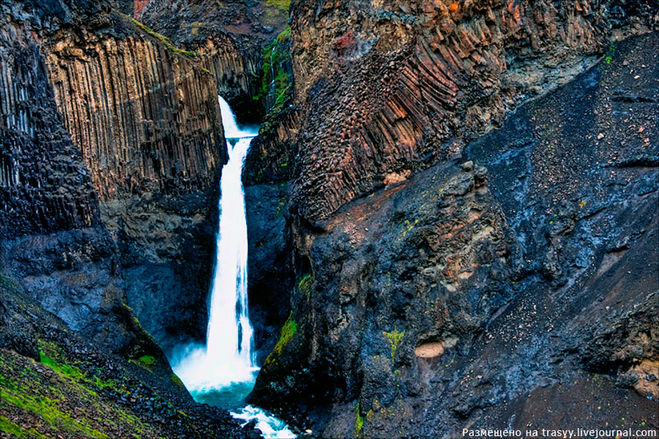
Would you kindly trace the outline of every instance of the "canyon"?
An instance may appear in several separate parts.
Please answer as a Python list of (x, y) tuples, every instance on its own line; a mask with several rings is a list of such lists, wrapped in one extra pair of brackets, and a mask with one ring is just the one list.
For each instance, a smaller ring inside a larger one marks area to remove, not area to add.
[(261, 125), (246, 157), (243, 176), (248, 242), (247, 280), (256, 362), (261, 368), (248, 401), (271, 411), (291, 425), (299, 437), (442, 437), (477, 428), (641, 428), (658, 428), (659, 291), (658, 202), (659, 9), (651, 0), (595, 1), (294, 0), (290, 3), (271, 0), (5, 1), (0, 5), (0, 143), (0, 430), (10, 437), (260, 437), (253, 421), (244, 427), (223, 408), (195, 403), (167, 361), (175, 347), (204, 340), (217, 241), (221, 172), (229, 157), (217, 95), (226, 98), (242, 123)]

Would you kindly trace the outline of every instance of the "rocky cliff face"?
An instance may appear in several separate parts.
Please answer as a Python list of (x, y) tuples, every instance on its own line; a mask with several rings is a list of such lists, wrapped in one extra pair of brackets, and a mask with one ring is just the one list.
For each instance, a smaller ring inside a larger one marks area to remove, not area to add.
[[(303, 216), (291, 216), (296, 258), (297, 279), (291, 302), (293, 308), (276, 347), (264, 363), (253, 397), (258, 403), (287, 412), (303, 409), (299, 420), (324, 437), (435, 437), (469, 428), (539, 428), (552, 422), (567, 426), (596, 425), (614, 418), (616, 428), (659, 424), (656, 414), (656, 386), (650, 384), (657, 356), (657, 259), (656, 255), (657, 223), (657, 132), (657, 33), (612, 43), (602, 61), (567, 85), (520, 108), (498, 129), (465, 146), (456, 161), (446, 161), (404, 178), (391, 179), (388, 186), (347, 204), (323, 221), (323, 229), (311, 228)], [(299, 145), (301, 178), (313, 182), (320, 170), (305, 175), (304, 146), (322, 156), (312, 142)], [(396, 145), (393, 138), (374, 143), (373, 153)], [(344, 152), (343, 162), (358, 170), (359, 161)], [(380, 127), (391, 129), (393, 119)]]
[(149, 0), (139, 15), (144, 22), (161, 33), (169, 37), (178, 45), (194, 51), (202, 58), (204, 67), (216, 77), (219, 92), (230, 103), (241, 119), (250, 122), (258, 122), (265, 113), (263, 105), (253, 99), (257, 95), (263, 62), (263, 48), (272, 41), (285, 26), (288, 20), (288, 2), (232, 0), (220, 2), (209, 0), (186, 2), (167, 0)]
[[(169, 328), (182, 328), (181, 333), (196, 337), (203, 333), (205, 301), (210, 268), (207, 263), (214, 250), (215, 203), (221, 166), (226, 158), (214, 77), (197, 65), (193, 54), (181, 50), (155, 32), (103, 4), (55, 3), (51, 5), (7, 4), (3, 6), (10, 19), (3, 28), (3, 105), (2, 194), (2, 219), (4, 266), (20, 277), (26, 290), (75, 329), (96, 340), (110, 343), (114, 349), (132, 351), (131, 329), (122, 330), (119, 338), (111, 326), (131, 317), (130, 304), (159, 341), (167, 339)], [(187, 324), (180, 325), (171, 317), (181, 315)], [(162, 309), (147, 307), (147, 303), (161, 303)], [(27, 103), (40, 101), (40, 108)]]
[(193, 63), (194, 54), (177, 49), (170, 43), (162, 44), (159, 35), (125, 17), (117, 16), (113, 25), (119, 36), (88, 33), (58, 35), (48, 46), (47, 66), (58, 106), (73, 140), (81, 149), (95, 188), (100, 198), (103, 221), (119, 246), (129, 301), (146, 327), (162, 344), (180, 334), (203, 336), (205, 303), (210, 273), (209, 261), (214, 251), (215, 202), (220, 170), (226, 158), (214, 77)]
[(630, 3), (624, 7), (583, 1), (530, 3), (526, 2), (370, 1), (325, 2), (297, 1), (292, 8), (293, 69), (295, 74), (295, 102), (305, 113), (297, 142), (300, 146), (293, 192), (300, 215), (310, 222), (320, 222), (346, 202), (385, 184), (403, 180), (412, 173), (460, 154), (466, 142), (500, 124), (506, 114), (522, 100), (542, 93), (553, 86), (563, 83), (592, 63), (596, 55), (606, 48), (612, 27), (626, 23), (629, 29), (646, 26), (653, 16), (650, 3)]
[[(648, 319), (655, 311), (656, 268), (636, 259), (656, 235), (655, 153), (646, 132), (657, 129), (652, 113), (655, 87), (639, 92), (654, 80), (654, 36), (617, 45), (609, 40), (650, 29), (658, 11), (644, 2), (615, 6), (580, 2), (535, 5), (517, 2), (477, 4), (434, 2), (297, 2), (292, 6), (292, 54), (296, 127), (281, 121), (273, 134), (257, 142), (247, 176), (253, 181), (281, 181), (292, 175), (290, 212), (296, 279), (291, 301), (292, 311), (259, 377), (253, 397), (258, 403), (287, 412), (302, 408), (313, 429), (329, 437), (427, 436), (450, 433), (466, 425), (522, 425), (504, 407), (518, 407), (529, 393), (524, 409), (527, 419), (540, 418), (541, 400), (560, 413), (575, 400), (560, 389), (573, 379), (582, 384), (584, 394), (593, 394), (590, 379), (602, 379), (605, 396), (621, 398), (639, 411), (633, 422), (650, 419), (655, 405), (617, 386), (627, 383), (646, 388), (648, 366), (656, 356), (656, 338)], [(588, 68), (601, 53), (605, 60), (574, 83), (527, 106), (503, 122), (511, 110), (530, 97), (542, 95)], [(623, 267), (640, 280), (622, 298)], [(582, 312), (604, 316), (595, 326), (586, 328)], [(569, 414), (572, 421), (597, 419), (586, 409)], [(292, 156), (292, 174), (271, 165)], [(609, 313), (602, 309), (599, 301), (625, 303)], [(604, 416), (618, 416), (626, 405), (617, 403)], [(504, 127), (470, 145), (472, 140), (504, 123)], [(628, 224), (630, 209), (641, 222)], [(596, 180), (600, 189), (585, 187)]]
[[(0, 24), (0, 341), (3, 434), (72, 437), (121, 437), (133, 435), (177, 437), (214, 437), (239, 436), (241, 431), (225, 412), (196, 406), (171, 370), (161, 350), (135, 316), (160, 340), (201, 335), (205, 321), (205, 304), (217, 213), (215, 207), (220, 169), (226, 157), (214, 76), (204, 71), (195, 54), (176, 48), (168, 39), (101, 2), (59, 1), (1, 3), (0, 12), (8, 19)], [(175, 317), (185, 319), (180, 326)]]

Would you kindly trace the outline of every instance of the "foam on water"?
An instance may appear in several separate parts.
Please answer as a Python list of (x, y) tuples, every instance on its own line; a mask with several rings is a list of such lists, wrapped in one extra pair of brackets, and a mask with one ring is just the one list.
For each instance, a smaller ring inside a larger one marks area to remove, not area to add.
[[(220, 217), (212, 287), (210, 295), (209, 320), (205, 345), (193, 344), (180, 347), (170, 355), (172, 367), (195, 399), (208, 404), (235, 408), (239, 406), (253, 387), (258, 369), (253, 344), (253, 328), (249, 319), (247, 287), (247, 229), (245, 211), (244, 190), (241, 176), (244, 162), (252, 140), (258, 133), (258, 128), (242, 128), (238, 126), (236, 119), (227, 102), (218, 96), (229, 156), (228, 162), (224, 165), (220, 184), (221, 194), (219, 205)], [(286, 424), (256, 407), (249, 405), (231, 415), (245, 421), (245, 425), (253, 419), (257, 421), (257, 427), (266, 438), (295, 438)]]

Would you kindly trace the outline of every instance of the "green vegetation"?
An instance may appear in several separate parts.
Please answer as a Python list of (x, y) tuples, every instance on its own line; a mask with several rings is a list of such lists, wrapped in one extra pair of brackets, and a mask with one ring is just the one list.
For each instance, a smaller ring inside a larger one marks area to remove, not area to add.
[(608, 49), (604, 60), (606, 64), (611, 64), (612, 60), (613, 62), (613, 57), (615, 53), (616, 47), (615, 48), (615, 43), (612, 42), (609, 47)]
[(45, 439), (46, 437), (35, 430), (34, 428), (26, 429), (12, 422), (4, 416), (0, 416), (0, 432), (7, 433), (11, 435), (11, 437), (15, 437), (20, 439), (25, 438), (30, 438)]
[(276, 8), (282, 11), (286, 12), (289, 10), (290, 6), (291, 0), (265, 0), (266, 6), (267, 6)]
[(156, 32), (141, 22), (127, 15), (119, 13), (120, 16), (126, 21), (132, 24), (144, 32), (148, 35), (158, 40), (168, 48), (171, 51), (176, 54), (185, 56), (189, 58), (196, 58), (197, 54), (192, 51), (188, 51), (181, 49), (177, 48), (167, 37)]
[(153, 356), (149, 355), (144, 355), (140, 357), (139, 358), (130, 360), (133, 363), (137, 365), (150, 372), (152, 372), (154, 367), (157, 363), (157, 359)]
[(312, 273), (308, 273), (303, 276), (298, 283), (298, 290), (302, 292), (307, 300), (310, 298), (312, 287), (314, 280)]
[(285, 323), (282, 328), (280, 338), (277, 343), (273, 351), (278, 356), (280, 356), (284, 346), (289, 343), (297, 332), (298, 328), (297, 324), (293, 317), (293, 312), (291, 311), (290, 315)]
[(275, 38), (271, 44), (264, 48), (262, 70), (260, 77), (260, 87), (257, 94), (254, 96), (254, 100), (266, 103), (269, 107), (269, 117), (274, 117), (282, 111), (288, 101), (292, 97), (293, 85), (290, 64), (291, 60), (290, 53), (290, 39), (291, 31), (289, 26)]
[[(62, 436), (67, 437), (102, 438), (117, 437), (110, 431), (119, 424), (135, 433), (125, 437), (154, 437), (151, 428), (127, 409), (115, 406), (99, 395), (99, 390), (111, 389), (124, 394), (128, 392), (125, 386), (112, 379), (104, 380), (97, 376), (103, 372), (99, 366), (93, 370), (86, 369), (84, 362), (69, 363), (64, 354), (62, 348), (53, 343), (38, 339), (41, 366), (29, 359), (9, 351), (4, 351), (0, 357), (0, 392), (5, 418), (0, 417), (0, 432), (9, 433), (12, 437), (39, 438)], [(14, 423), (10, 419), (26, 419), (22, 426)]]
[(405, 331), (399, 331), (395, 327), (394, 331), (388, 332), (383, 332), (383, 335), (387, 338), (390, 343), (391, 347), (391, 360), (394, 361), (395, 355), (400, 343), (405, 335)]
[(58, 405), (59, 400), (50, 398), (31, 391), (27, 388), (19, 386), (0, 376), (0, 399), (22, 410), (30, 412), (40, 418), (50, 426), (53, 430), (68, 432), (72, 434), (90, 438), (109, 438), (109, 436), (94, 429), (83, 419), (81, 420), (75, 419), (68, 413), (61, 409)]
[(66, 377), (76, 380), (83, 380), (84, 376), (82, 372), (77, 367), (66, 364), (61, 364), (46, 355), (40, 350), (40, 362), (45, 365), (49, 367), (59, 374)]
[(363, 428), (364, 424), (364, 419), (361, 415), (360, 410), (360, 405), (361, 404), (357, 403), (355, 408), (356, 412), (355, 429), (355, 435), (357, 438), (360, 434)]
[(177, 387), (182, 388), (184, 387), (184, 385), (180, 378), (174, 373), (172, 373), (171, 376), (171, 380)]

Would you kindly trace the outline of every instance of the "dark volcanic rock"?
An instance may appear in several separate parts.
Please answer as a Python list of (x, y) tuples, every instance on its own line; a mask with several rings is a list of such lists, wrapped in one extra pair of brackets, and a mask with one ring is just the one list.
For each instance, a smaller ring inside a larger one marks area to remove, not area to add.
[(569, 84), (521, 107), (498, 129), (468, 145), (456, 164), (441, 163), (347, 204), (314, 229), (293, 216), (296, 269), (300, 279), (292, 295), (292, 313), (259, 376), (253, 398), (257, 403), (284, 412), (301, 411), (312, 429), (326, 437), (434, 437), (476, 427), (557, 428), (596, 427), (607, 421), (611, 427), (658, 428), (656, 378), (658, 301), (658, 171), (653, 163), (658, 155), (657, 94), (659, 34), (653, 33), (612, 44), (605, 59)]
[(258, 362), (261, 364), (276, 342), (280, 328), (290, 311), (290, 291), (292, 287), (293, 270), (290, 258), (291, 252), (290, 241), (286, 224), (287, 184), (269, 185), (249, 186), (245, 188), (245, 196), (249, 246), (248, 273), (250, 316), (254, 327), (258, 354)]
[(561, 2), (494, 1), (490, 2), (394, 1), (366, 2), (362, 1), (318, 2), (310, 0), (294, 2), (292, 9), (293, 68), (295, 75), (295, 103), (302, 111), (297, 144), (296, 171), (292, 186), (292, 195), (300, 215), (310, 222), (320, 222), (346, 202), (438, 162), (459, 156), (466, 142), (499, 125), (509, 111), (525, 99), (539, 95), (571, 78), (592, 64), (608, 45), (609, 35), (646, 30), (652, 25), (657, 12), (656, 2), (636, 1), (623, 4), (575, 1)]

